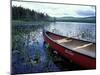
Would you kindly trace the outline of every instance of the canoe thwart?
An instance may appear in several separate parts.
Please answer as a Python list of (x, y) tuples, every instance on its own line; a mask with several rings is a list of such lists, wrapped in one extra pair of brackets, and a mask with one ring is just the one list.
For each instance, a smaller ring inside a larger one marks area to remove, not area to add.
[(87, 44), (83, 44), (85, 45), (75, 47), (74, 49), (78, 49), (87, 47), (93, 44), (94, 43), (89, 43)]
[(64, 39), (55, 40), (55, 42), (60, 43), (58, 44), (66, 42), (67, 44), (67, 42), (71, 42), (72, 40), (73, 39), (69, 39), (63, 38)]

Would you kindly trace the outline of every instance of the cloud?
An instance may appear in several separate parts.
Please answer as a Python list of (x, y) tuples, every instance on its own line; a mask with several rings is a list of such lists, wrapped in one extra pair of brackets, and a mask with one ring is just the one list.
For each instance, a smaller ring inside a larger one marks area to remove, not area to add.
[(92, 9), (84, 10), (78, 10), (77, 13), (79, 16), (83, 16), (87, 17), (92, 16), (96, 16), (95, 13), (95, 9), (93, 7)]
[(28, 2), (22, 2), (12, 1), (12, 7), (13, 5), (17, 6), (21, 6), (25, 8), (30, 8), (28, 9), (34, 10), (38, 12), (41, 12), (46, 13), (51, 16), (54, 17), (59, 17), (70, 16), (77, 17), (84, 16), (88, 16), (95, 15), (95, 10), (93, 6), (85, 6), (81, 5), (83, 6), (79, 5), (69, 5), (65, 4), (67, 5), (63, 4), (57, 4), (43, 3)]

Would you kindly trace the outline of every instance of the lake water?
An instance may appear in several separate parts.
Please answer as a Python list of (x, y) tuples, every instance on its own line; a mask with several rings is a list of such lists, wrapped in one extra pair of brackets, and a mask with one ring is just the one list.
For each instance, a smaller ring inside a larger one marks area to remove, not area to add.
[(92, 41), (90, 42), (95, 42), (96, 36), (96, 27), (95, 23), (86, 23), (72, 22), (56, 22), (54, 23), (49, 23), (51, 24), (44, 29), (46, 29), (52, 32), (62, 35), (75, 38), (83, 40)]
[[(42, 24), (39, 26), (34, 27), (34, 26), (30, 28), (26, 27), (22, 28), (20, 27), (16, 30), (20, 32), (20, 34), (16, 35), (14, 35), (15, 39), (18, 39), (18, 35), (20, 39), (21, 38), (22, 39), (18, 42), (17, 40), (17, 42), (18, 47), (14, 46), (16, 47), (14, 48), (20, 51), (21, 50), (25, 50), (24, 54), (23, 54), (19, 56), (15, 54), (17, 52), (13, 52), (12, 61), (13, 59), (13, 68), (15, 73), (31, 73), (44, 72), (48, 72), (63, 71), (64, 69), (67, 70), (65, 71), (70, 70), (75, 70), (75, 68), (72, 68), (76, 66), (71, 66), (68, 62), (68, 65), (66, 65), (65, 65), (62, 67), (57, 65), (58, 64), (54, 63), (47, 51), (49, 51), (45, 48), (42, 32), (42, 31), (45, 27), (45, 29), (55, 33), (58, 34), (66, 36), (88, 41), (95, 42), (96, 40), (96, 27), (95, 23), (85, 23), (69, 22), (48, 22), (44, 23), (40, 23)], [(33, 60), (31, 64), (27, 64), (27, 62), (19, 58), (21, 58), (22, 57), (26, 59), (27, 56), (27, 54), (29, 58)], [(23, 45), (19, 47), (18, 43), (19, 44)], [(66, 68), (67, 69), (63, 68), (65, 69), (62, 68), (64, 67), (66, 66)], [(22, 42), (22, 43), (19, 42), (23, 41)], [(13, 47), (12, 49), (14, 49)], [(25, 57), (23, 57), (24, 55)], [(76, 69), (77, 71), (77, 68)]]

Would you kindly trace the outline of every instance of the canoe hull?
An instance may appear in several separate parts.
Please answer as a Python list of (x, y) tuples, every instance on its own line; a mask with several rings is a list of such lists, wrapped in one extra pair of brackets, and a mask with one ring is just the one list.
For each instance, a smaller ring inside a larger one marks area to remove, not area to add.
[(53, 41), (47, 36), (46, 31), (43, 32), (44, 40), (45, 42), (50, 45), (53, 49), (57, 51), (59, 55), (63, 56), (68, 59), (74, 62), (75, 63), (80, 65), (81, 67), (89, 69), (95, 69), (96, 67), (96, 60), (93, 58), (91, 58), (85, 55), (83, 55), (79, 53), (73, 51), (62, 46), (58, 44)]

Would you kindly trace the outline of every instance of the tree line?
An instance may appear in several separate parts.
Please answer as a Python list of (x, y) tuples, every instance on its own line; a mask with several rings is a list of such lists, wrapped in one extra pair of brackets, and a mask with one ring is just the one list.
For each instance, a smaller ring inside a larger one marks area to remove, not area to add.
[(29, 20), (35, 21), (39, 21), (48, 20), (49, 18), (48, 14), (40, 12), (36, 12), (35, 10), (31, 10), (27, 8), (27, 9), (20, 6), (19, 7), (15, 6), (12, 6), (12, 20), (24, 20), (31, 21)]

